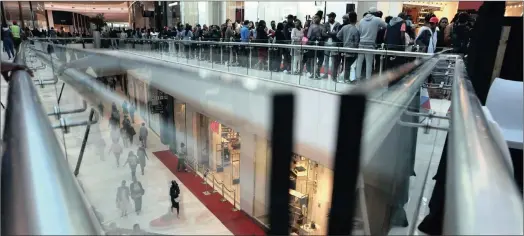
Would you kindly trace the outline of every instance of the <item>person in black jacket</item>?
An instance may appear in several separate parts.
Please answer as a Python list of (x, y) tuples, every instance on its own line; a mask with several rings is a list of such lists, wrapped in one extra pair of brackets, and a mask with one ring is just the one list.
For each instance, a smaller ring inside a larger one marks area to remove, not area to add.
[(173, 212), (173, 208), (176, 208), (177, 212), (177, 217), (179, 217), (179, 212), (180, 204), (179, 206), (180, 198), (179, 200), (180, 194), (180, 189), (176, 181), (174, 179), (171, 183), (170, 191), (171, 207), (171, 212)]
[[(287, 16), (287, 20), (285, 24), (284, 25), (284, 35), (286, 40), (285, 44), (290, 44), (292, 40), (291, 37), (291, 33), (293, 29), (294, 27), (295, 29), (295, 17), (291, 14)], [(283, 49), (283, 60), (284, 72), (291, 72), (291, 63), (292, 59), (291, 54), (291, 50), (285, 49)]]
[[(279, 72), (281, 71), (281, 67), (282, 58), (283, 54), (285, 54), (284, 50), (281, 48), (276, 48), (276, 50), (272, 50), (271, 53), (271, 58), (270, 63), (271, 61), (271, 70), (275, 72)], [(275, 43), (280, 44), (285, 43), (286, 40), (284, 30), (284, 24), (282, 23), (278, 23), (275, 33)]]
[(141, 183), (142, 182), (137, 181), (136, 177), (133, 177), (133, 181), (130, 185), (130, 195), (133, 201), (134, 201), (135, 211), (137, 215), (139, 215), (141, 211), (142, 205), (142, 196), (144, 195), (145, 191)]
[[(405, 37), (406, 27), (405, 20), (406, 16), (404, 13), (400, 13), (397, 17), (392, 18), (387, 26), (387, 29), (385, 33), (385, 37), (384, 41), (386, 50), (395, 51), (405, 51)], [(393, 57), (387, 56), (386, 58), (385, 69), (390, 69), (400, 65), (404, 63), (404, 58), (397, 56)]]
[[(268, 43), (269, 36), (266, 30), (267, 26), (266, 27), (266, 23), (264, 20), (260, 20), (256, 28), (256, 43)], [(258, 58), (258, 62), (255, 68), (264, 69), (267, 61), (268, 52), (267, 47), (261, 47), (257, 49)]]
[[(336, 37), (338, 33), (342, 26), (338, 21), (335, 21), (337, 15), (332, 11), (328, 16), (328, 21), (324, 25), (324, 29), (325, 27), (328, 37), (325, 46), (331, 46), (335, 47), (340, 46), (341, 41)], [(326, 52), (324, 62), (324, 73), (323, 78), (327, 78), (330, 70), (331, 70), (333, 80), (337, 82), (337, 74), (341, 61), (341, 57), (340, 53), (334, 52)], [(331, 58), (333, 60), (332, 67), (329, 66)]]

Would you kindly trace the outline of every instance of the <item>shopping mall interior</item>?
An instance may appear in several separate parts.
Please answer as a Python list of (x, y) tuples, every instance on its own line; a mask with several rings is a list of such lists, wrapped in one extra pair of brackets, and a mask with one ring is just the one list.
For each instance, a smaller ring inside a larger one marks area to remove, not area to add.
[[(0, 86), (2, 150), (2, 234), (199, 235), (258, 235), (271, 234), (316, 235), (341, 234), (366, 235), (523, 234), (522, 176), (523, 50), (522, 35), (523, 3), (519, 1), (494, 2), (484, 1), (344, 1), (276, 2), (254, 1), (1, 1), (2, 31), (2, 78)], [(45, 114), (49, 119), (30, 119)], [(32, 208), (19, 206), (34, 201)], [(27, 228), (19, 227), (28, 218)]]

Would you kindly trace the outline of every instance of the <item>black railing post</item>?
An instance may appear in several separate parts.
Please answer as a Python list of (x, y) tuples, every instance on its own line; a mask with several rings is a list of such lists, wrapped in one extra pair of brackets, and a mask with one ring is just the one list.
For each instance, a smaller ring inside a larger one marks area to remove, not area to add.
[(290, 94), (278, 94), (273, 97), (272, 125), (271, 142), (272, 147), (271, 176), (270, 206), (269, 225), (270, 223), (269, 235), (289, 235), (289, 195), (290, 184), (289, 175), (293, 146), (293, 131), (294, 109), (294, 95)]
[(93, 109), (92, 108), (89, 117), (89, 121), (87, 124), (85, 133), (81, 148), (78, 160), (77, 161), (74, 173), (75, 177), (76, 176), (79, 174), (79, 170), (83, 159), (83, 156), (87, 142), (90, 131), (90, 127), (94, 116), (95, 110)]
[(57, 102), (59, 106), (61, 99), (65, 85), (65, 83), (63, 83), (61, 88), (59, 96)]
[(351, 235), (353, 224), (352, 224), (356, 203), (357, 185), (359, 176), (362, 136), (366, 102), (366, 96), (362, 94), (341, 95), (341, 100), (339, 112), (337, 147), (335, 152), (332, 203), (330, 211), (328, 227), (328, 235)]

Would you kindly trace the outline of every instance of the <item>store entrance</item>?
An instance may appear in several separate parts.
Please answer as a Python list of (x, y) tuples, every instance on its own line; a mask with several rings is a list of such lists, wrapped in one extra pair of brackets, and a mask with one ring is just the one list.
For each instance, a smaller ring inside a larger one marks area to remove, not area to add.
[[(239, 170), (240, 166), (240, 157), (241, 143), (240, 134), (231, 128), (207, 117), (201, 114), (199, 114), (200, 120), (199, 145), (202, 145), (202, 153), (200, 157), (199, 163), (209, 170), (215, 180), (219, 183), (223, 184), (224, 188), (223, 194), (225, 198), (232, 202), (234, 200), (238, 205), (240, 201), (240, 190), (239, 186), (240, 182), (240, 174)], [(222, 194), (221, 188), (218, 193)]]

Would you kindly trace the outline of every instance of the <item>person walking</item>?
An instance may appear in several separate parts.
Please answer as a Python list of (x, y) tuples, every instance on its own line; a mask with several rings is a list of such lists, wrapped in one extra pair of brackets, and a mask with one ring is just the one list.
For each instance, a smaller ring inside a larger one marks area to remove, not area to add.
[(141, 142), (143, 147), (146, 148), (147, 148), (147, 142), (148, 130), (145, 126), (145, 123), (142, 123), (142, 126), (140, 127), (139, 134), (139, 139)]
[(181, 147), (179, 152), (178, 153), (178, 157), (177, 170), (178, 172), (185, 171), (185, 160), (187, 156), (187, 150), (184, 143), (181, 143)]
[(121, 145), (117, 142), (113, 142), (109, 150), (109, 152), (113, 152), (114, 155), (116, 159), (117, 167), (121, 166), (120, 165), (120, 157), (123, 151), (123, 149)]
[(101, 161), (105, 161), (105, 152), (104, 152), (106, 147), (106, 143), (102, 137), (100, 137), (98, 143), (97, 147), (97, 151)]
[(124, 166), (127, 164), (129, 164), (132, 179), (136, 178), (136, 169), (138, 164), (138, 160), (137, 156), (132, 152), (134, 151), (130, 151), (128, 155), (128, 157), (126, 161), (123, 166)]
[(120, 134), (119, 130), (115, 127), (111, 127), (111, 131), (110, 135), (112, 143), (118, 143), (120, 139)]
[(123, 138), (122, 137), (124, 147), (127, 148), (129, 147), (129, 141), (130, 143), (127, 131), (126, 126), (122, 126), (122, 128), (120, 128), (120, 134)]
[(22, 41), (21, 38), (21, 28), (18, 26), (17, 21), (13, 21), (12, 25), (9, 28), (12, 34), (13, 37), (14, 47), (15, 50), (17, 54), (19, 50), (19, 47)]
[(135, 211), (138, 216), (141, 212), (142, 204), (142, 197), (145, 193), (145, 191), (141, 183), (141, 182), (138, 181), (136, 177), (135, 178), (134, 176), (133, 181), (130, 186), (131, 197), (134, 201)]
[(134, 116), (136, 109), (135, 103), (133, 102), (131, 102), (129, 108), (129, 112), (132, 125), (133, 124), (135, 124)]
[(11, 31), (8, 27), (7, 24), (3, 23), (2, 26), (1, 38), (3, 42), (3, 46), (8, 55), (8, 59), (10, 60), (15, 57), (14, 45), (14, 41), (12, 32)]
[(128, 113), (128, 105), (127, 101), (124, 100), (123, 104), (122, 102), (122, 110), (124, 115), (126, 116)]
[(149, 160), (149, 159), (146, 152), (144, 147), (142, 146), (144, 145), (140, 145), (137, 151), (137, 155), (138, 157), (142, 175), (144, 175), (144, 169), (146, 165), (146, 159)]
[(136, 132), (134, 128), (130, 123), (127, 127), (127, 135), (129, 139), (130, 144), (133, 145), (134, 135), (136, 135)]
[(126, 186), (126, 182), (127, 181), (123, 180), (120, 187), (118, 187), (116, 197), (116, 203), (117, 207), (121, 212), (121, 217), (127, 216), (127, 212), (130, 206), (130, 192), (129, 187)]
[(180, 205), (179, 206), (180, 200), (180, 189), (176, 181), (174, 179), (171, 183), (170, 191), (171, 207), (171, 212), (173, 212), (173, 208), (175, 208), (177, 212), (177, 218), (179, 217), (179, 213)]

